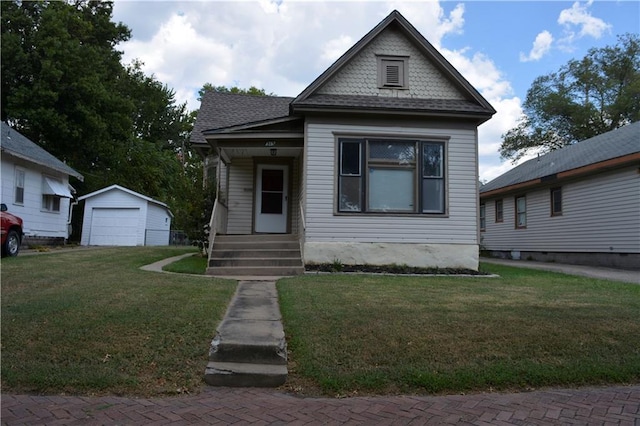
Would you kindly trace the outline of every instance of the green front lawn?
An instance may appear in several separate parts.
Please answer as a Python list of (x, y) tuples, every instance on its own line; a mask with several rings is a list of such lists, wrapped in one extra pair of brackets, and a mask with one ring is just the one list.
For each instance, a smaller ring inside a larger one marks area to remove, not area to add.
[(640, 286), (495, 265), (483, 265), (483, 270), (499, 274), (502, 278), (403, 277), (360, 275), (309, 275), (283, 280), (278, 283), (290, 357), (290, 388), (303, 392), (342, 395), (400, 393), (432, 393), (524, 389), (546, 386), (573, 386), (615, 383), (637, 383), (640, 379)]
[(193, 248), (135, 247), (131, 248), (79, 249), (66, 253), (54, 253), (3, 259), (1, 264), (2, 282), (1, 320), (2, 340), (1, 367), (3, 392), (157, 395), (193, 392), (201, 387), (210, 342), (236, 287), (235, 282), (203, 277), (183, 276), (140, 271), (139, 266), (194, 250)]
[[(348, 395), (398, 393), (430, 393), (522, 389), (544, 386), (572, 386), (640, 382), (640, 286), (496, 265), (482, 265), (484, 269), (502, 277), (405, 277), (362, 275), (309, 275), (281, 280), (278, 284), (289, 350), (290, 377), (285, 388), (309, 394)], [(137, 395), (146, 396), (197, 392), (202, 387), (210, 340), (235, 290), (235, 282), (211, 278), (140, 271), (139, 266), (195, 250), (191, 248), (140, 247), (132, 248), (78, 249), (68, 253), (50, 253), (2, 260), (2, 337), (1, 368), (3, 392)], [(193, 272), (202, 262), (195, 257), (187, 270)]]

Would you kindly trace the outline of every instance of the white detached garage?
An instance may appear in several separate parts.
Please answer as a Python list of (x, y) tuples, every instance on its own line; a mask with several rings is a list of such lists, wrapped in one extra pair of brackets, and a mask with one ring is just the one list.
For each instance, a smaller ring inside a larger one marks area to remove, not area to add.
[(113, 185), (80, 197), (79, 201), (85, 201), (81, 241), (81, 245), (115, 246), (164, 245), (169, 245), (171, 221), (173, 217), (168, 205), (118, 185)]

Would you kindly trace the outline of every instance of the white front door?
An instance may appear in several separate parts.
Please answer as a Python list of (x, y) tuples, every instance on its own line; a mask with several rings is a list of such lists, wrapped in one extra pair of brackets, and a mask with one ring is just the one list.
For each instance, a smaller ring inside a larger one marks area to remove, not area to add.
[(255, 232), (264, 233), (287, 233), (288, 192), (288, 177), (289, 169), (287, 165), (280, 165), (261, 164), (257, 165)]

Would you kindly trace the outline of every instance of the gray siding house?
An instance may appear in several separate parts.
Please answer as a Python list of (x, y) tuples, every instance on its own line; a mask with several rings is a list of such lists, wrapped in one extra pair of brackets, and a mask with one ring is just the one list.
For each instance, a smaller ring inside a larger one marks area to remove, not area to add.
[(526, 161), (480, 188), (480, 204), (481, 247), (493, 256), (640, 269), (640, 121)]
[(443, 56), (398, 12), (394, 11), (360, 40), (295, 98), (251, 96), (209, 92), (204, 95), (191, 140), (205, 158), (205, 167), (211, 177), (216, 176), (218, 197), (212, 218), (213, 238), (218, 234), (236, 235), (285, 234), (293, 236), (299, 245), (303, 264), (333, 263), (382, 265), (391, 264), (425, 267), (478, 269), (478, 199), (477, 126), (491, 118), (496, 111)]

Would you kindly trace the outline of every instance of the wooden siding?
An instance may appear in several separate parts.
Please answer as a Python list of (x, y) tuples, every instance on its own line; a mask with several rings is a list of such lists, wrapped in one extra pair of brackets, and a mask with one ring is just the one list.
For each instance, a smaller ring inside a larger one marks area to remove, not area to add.
[[(478, 244), (477, 208), (477, 142), (475, 130), (435, 127), (386, 127), (376, 126), (374, 121), (361, 122), (357, 125), (325, 123), (309, 119), (307, 126), (307, 145), (305, 187), (306, 225), (306, 242), (393, 242), (433, 244)], [(335, 165), (336, 135), (345, 134), (366, 136), (387, 135), (412, 138), (449, 137), (446, 155), (446, 176), (447, 217), (417, 214), (409, 216), (390, 215), (342, 215), (334, 214), (336, 198), (335, 181)]]
[[(346, 65), (343, 69), (320, 89), (317, 93), (324, 94), (390, 96), (395, 97), (411, 97), (437, 99), (466, 99), (438, 69), (425, 58), (418, 48), (413, 44), (398, 30), (391, 28), (387, 28)], [(378, 88), (378, 82), (377, 55), (408, 56), (408, 89)]]
[[(560, 185), (556, 184), (532, 191), (516, 195), (526, 195), (527, 209), (527, 229), (515, 229), (514, 195), (503, 198), (503, 223), (495, 223), (495, 198), (486, 200), (486, 231), (481, 233), (481, 245), (488, 250), (511, 251), (582, 252), (615, 253), (640, 253), (640, 174), (637, 167), (630, 167), (618, 171), (597, 175), (578, 181), (571, 182)], [(551, 216), (550, 199), (550, 188), (562, 186), (562, 206), (563, 212), (561, 216)]]
[(171, 217), (165, 208), (153, 203), (148, 203), (145, 234), (145, 245), (151, 246), (160, 245), (168, 245), (169, 243), (171, 221)]
[(232, 159), (231, 164), (229, 164), (229, 190), (227, 208), (228, 206), (228, 213), (227, 234), (251, 234), (253, 228), (252, 224), (253, 216), (252, 212), (253, 208), (254, 181), (253, 170), (254, 166), (252, 158), (239, 158), (237, 157)]

